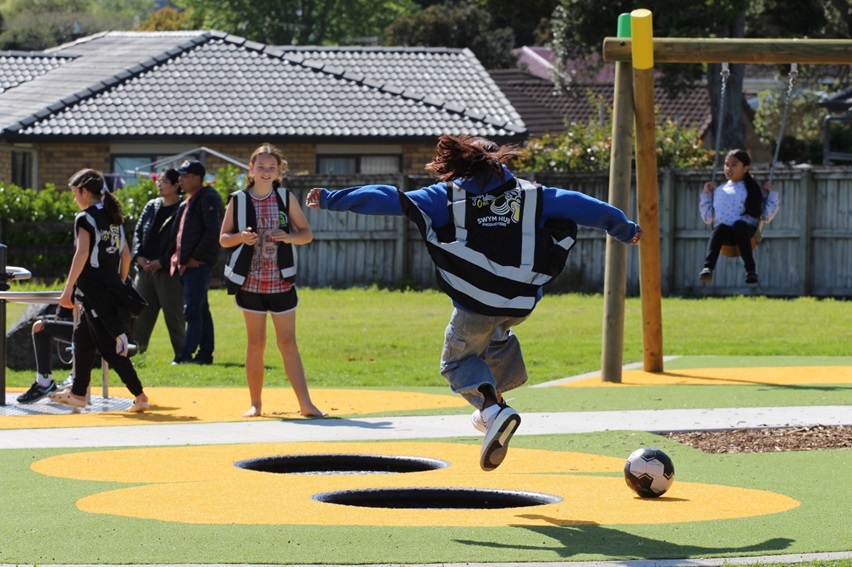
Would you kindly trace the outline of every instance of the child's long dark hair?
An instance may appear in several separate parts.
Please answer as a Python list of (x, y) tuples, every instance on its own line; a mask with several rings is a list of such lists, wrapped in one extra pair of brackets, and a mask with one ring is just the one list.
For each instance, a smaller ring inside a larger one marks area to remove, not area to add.
[[(282, 173), (287, 171), (288, 164), (281, 151), (276, 147), (268, 143), (264, 143), (254, 151), (250, 158), (249, 163), (253, 165), (256, 161), (258, 156), (263, 155), (272, 155), (276, 160), (278, 165), (282, 167)], [(252, 174), (248, 173), (245, 179), (245, 190), (249, 189), (254, 185), (255, 180)], [(280, 179), (275, 179), (273, 182), (273, 190), (277, 190), (281, 185)]]
[[(749, 171), (745, 172), (743, 180), (747, 191), (747, 195), (745, 203), (745, 213), (755, 218), (759, 219), (762, 214), (764, 197), (762, 188), (754, 178)], [(751, 166), (751, 158), (745, 150), (739, 149), (729, 151), (728, 156), (736, 159), (746, 166)]]
[(459, 136), (451, 136), (445, 135), (440, 137), (437, 145), (436, 158), (425, 166), (426, 171), (439, 181), (446, 181), (461, 177), (484, 180), (491, 174), (497, 174), (501, 179), (505, 179), (505, 172), (503, 166), (521, 153), (510, 146), (500, 146), (494, 142), (483, 138), (465, 135)]
[(73, 189), (74, 188), (84, 189), (90, 193), (101, 197), (105, 213), (111, 225), (119, 225), (123, 224), (124, 220), (120, 203), (117, 200), (109, 191), (106, 185), (104, 177), (98, 171), (91, 169), (82, 169), (70, 177), (68, 181), (68, 186)]

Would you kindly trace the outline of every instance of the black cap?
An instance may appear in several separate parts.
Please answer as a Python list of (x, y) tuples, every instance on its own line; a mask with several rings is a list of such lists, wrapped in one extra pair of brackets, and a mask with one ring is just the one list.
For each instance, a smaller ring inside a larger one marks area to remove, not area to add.
[(203, 180), (206, 174), (206, 169), (199, 161), (195, 160), (185, 160), (177, 169), (178, 174), (192, 174), (200, 176)]

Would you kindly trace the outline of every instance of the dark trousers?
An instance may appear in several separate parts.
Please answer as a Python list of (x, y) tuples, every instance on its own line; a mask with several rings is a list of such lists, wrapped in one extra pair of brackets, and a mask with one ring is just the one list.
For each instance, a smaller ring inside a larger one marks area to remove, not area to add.
[(714, 270), (723, 245), (733, 245), (738, 247), (746, 272), (756, 272), (756, 268), (751, 244), (751, 240), (758, 228), (743, 221), (738, 221), (731, 225), (719, 224), (714, 229), (708, 244), (704, 263), (704, 267)]
[(136, 397), (143, 392), (143, 387), (130, 358), (116, 354), (116, 345), (115, 338), (111, 336), (99, 319), (92, 317), (86, 310), (82, 309), (79, 323), (74, 330), (74, 379), (72, 389), (72, 393), (78, 396), (85, 396), (91, 380), (91, 373), (98, 353), (118, 375), (130, 392)]
[(188, 268), (181, 277), (184, 293), (184, 298), (186, 326), (185, 340), (180, 359), (189, 360), (198, 348), (197, 356), (201, 359), (212, 359), (215, 345), (214, 326), (208, 300), (208, 295), (213, 266), (203, 265), (195, 268)]
[(71, 344), (73, 331), (73, 322), (62, 320), (43, 320), (41, 331), (32, 333), (37, 372), (46, 377), (52, 374), (52, 352), (53, 340), (55, 339), (61, 343)]
[(135, 286), (138, 292), (144, 297), (148, 304), (137, 318), (135, 329), (135, 340), (139, 354), (146, 352), (148, 345), (160, 311), (162, 310), (164, 319), (170, 338), (175, 357), (180, 356), (185, 340), (184, 293), (180, 278), (177, 274), (171, 275), (168, 269), (162, 269), (153, 273), (141, 271), (136, 275)]

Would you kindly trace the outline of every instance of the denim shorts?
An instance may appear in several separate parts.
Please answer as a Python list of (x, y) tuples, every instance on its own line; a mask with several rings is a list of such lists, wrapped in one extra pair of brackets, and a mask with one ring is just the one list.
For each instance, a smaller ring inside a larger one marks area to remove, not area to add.
[(247, 292), (241, 289), (237, 291), (235, 298), (235, 302), (240, 309), (251, 312), (280, 314), (294, 310), (298, 303), (298, 299), (295, 286), (288, 291), (283, 293), (265, 294)]

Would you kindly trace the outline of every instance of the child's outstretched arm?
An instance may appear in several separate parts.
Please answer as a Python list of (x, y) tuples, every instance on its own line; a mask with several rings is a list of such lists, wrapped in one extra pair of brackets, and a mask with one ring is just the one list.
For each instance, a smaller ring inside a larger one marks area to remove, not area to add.
[(621, 210), (609, 204), (579, 192), (555, 188), (543, 187), (543, 220), (554, 219), (570, 219), (580, 225), (587, 226), (604, 230), (611, 236), (624, 243), (631, 244), (637, 244), (641, 235), (641, 229), (636, 223), (629, 221)]
[(324, 188), (314, 188), (310, 190), (306, 198), (306, 206), (310, 208), (338, 211), (349, 211), (362, 214), (377, 215), (390, 215), (401, 216), (402, 212), (396, 187), (386, 185), (364, 185), (366, 186), (353, 187), (337, 191), (330, 191)]

